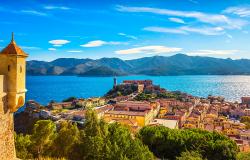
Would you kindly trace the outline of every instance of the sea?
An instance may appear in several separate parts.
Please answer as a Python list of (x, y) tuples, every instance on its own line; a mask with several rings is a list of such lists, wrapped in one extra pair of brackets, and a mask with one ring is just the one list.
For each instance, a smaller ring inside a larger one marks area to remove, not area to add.
[[(138, 75), (134, 76), (127, 76), (117, 77), (118, 84), (125, 80), (146, 80), (144, 79), (152, 80), (154, 84), (159, 85), (164, 88), (170, 91), (180, 91), (185, 92), (191, 94), (195, 96), (204, 97), (211, 95), (221, 96), (225, 97), (227, 101), (240, 101), (241, 97), (246, 96), (250, 96), (250, 76), (196, 76), (151, 76)], [(113, 87), (113, 77), (89, 77), (67, 76), (27, 76), (27, 84), (26, 86), (28, 91), (27, 93), (26, 100), (34, 100), (38, 102), (43, 105), (46, 105), (52, 100), (59, 102), (67, 98), (72, 96), (80, 98), (98, 97), (102, 96)]]

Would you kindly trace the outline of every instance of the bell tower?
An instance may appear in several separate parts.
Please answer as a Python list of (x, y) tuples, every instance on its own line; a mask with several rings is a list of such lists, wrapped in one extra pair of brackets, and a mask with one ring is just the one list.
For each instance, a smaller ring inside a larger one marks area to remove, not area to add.
[(5, 88), (7, 95), (7, 103), (8, 107), (10, 110), (10, 112), (16, 112), (19, 107), (23, 106), (25, 102), (26, 85), (26, 58), (29, 56), (19, 47), (18, 47), (14, 39), (14, 33), (12, 33), (12, 38), (10, 44), (4, 49), (0, 52), (0, 73), (1, 75), (5, 75), (6, 83)]
[(0, 52), (0, 160), (12, 160), (16, 159), (15, 147), (14, 138), (14, 124), (13, 113), (20, 107), (24, 105), (25, 101), (25, 95), (26, 89), (25, 85), (26, 59), (28, 55), (19, 48), (16, 44), (14, 38), (14, 34), (12, 34), (12, 38), (10, 44)]

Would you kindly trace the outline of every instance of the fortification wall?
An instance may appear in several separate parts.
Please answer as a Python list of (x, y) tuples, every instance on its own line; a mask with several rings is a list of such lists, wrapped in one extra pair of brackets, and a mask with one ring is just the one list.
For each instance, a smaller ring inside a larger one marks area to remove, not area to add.
[(5, 76), (1, 75), (0, 76), (0, 160), (11, 160), (15, 159), (15, 155), (14, 136), (14, 130), (13, 113), (11, 113), (7, 106), (7, 102), (6, 89), (4, 88), (8, 85), (6, 85)]

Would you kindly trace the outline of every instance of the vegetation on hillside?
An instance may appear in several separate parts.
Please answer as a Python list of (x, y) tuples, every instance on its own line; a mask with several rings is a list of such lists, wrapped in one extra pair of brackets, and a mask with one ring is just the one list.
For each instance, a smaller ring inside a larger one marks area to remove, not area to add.
[(250, 152), (245, 152), (247, 153), (242, 152), (237, 155), (237, 160), (250, 160)]
[[(148, 126), (141, 129), (138, 136), (142, 141), (142, 142), (148, 146), (150, 150), (154, 153), (154, 155), (162, 159), (176, 159), (176, 157), (190, 156), (195, 157), (192, 159), (199, 159), (198, 155), (191, 152), (195, 152), (202, 156), (202, 159), (215, 160), (235, 160), (238, 152), (238, 148), (235, 142), (231, 140), (225, 136), (215, 132), (210, 132), (196, 129), (192, 130), (177, 130), (169, 129), (165, 127), (161, 126), (157, 127)], [(192, 154), (186, 153), (184, 154), (183, 152), (190, 152)], [(184, 159), (183, 157), (178, 159)]]
[(250, 116), (243, 116), (240, 118), (240, 122), (245, 124), (246, 125), (246, 129), (250, 129)]
[(136, 134), (132, 133), (129, 128), (118, 123), (108, 124), (103, 121), (98, 119), (95, 112), (89, 109), (86, 114), (86, 120), (83, 129), (79, 129), (76, 125), (66, 121), (63, 121), (58, 125), (49, 120), (40, 120), (35, 123), (33, 130), (31, 134), (15, 134), (15, 142), (17, 154), (17, 157), (23, 159), (33, 159), (45, 157), (50, 157), (50, 159), (89, 160), (100, 160), (104, 159), (111, 160), (129, 160), (149, 160), (158, 158), (162, 159), (177, 160), (199, 160), (203, 159), (212, 160), (236, 160), (236, 158), (240, 160), (249, 158), (249, 154), (239, 154), (237, 158), (238, 148), (236, 143), (225, 136), (215, 132), (210, 132), (196, 129), (188, 130), (175, 130), (160, 126), (147, 126), (143, 128)]
[(76, 100), (78, 99), (76, 97), (69, 97), (65, 99), (64, 98), (63, 102), (74, 102), (72, 101)]
[(159, 56), (148, 57), (131, 60), (123, 60), (116, 58), (104, 58), (95, 60), (91, 59), (85, 59), (63, 58), (58, 59), (50, 62), (40, 61), (27, 61), (27, 74), (32, 75), (74, 75), (97, 76), (103, 75), (108, 76), (130, 74), (153, 75), (240, 75), (238, 74), (246, 75), (250, 75), (250, 60), (242, 59), (237, 60), (213, 58), (209, 57), (189, 56), (182, 54), (177, 54), (169, 57)]
[(137, 92), (138, 89), (136, 85), (118, 85), (112, 89), (106, 93), (108, 94), (105, 95), (105, 97), (110, 98), (114, 98), (118, 96), (124, 96), (129, 95), (133, 93)]
[(52, 121), (48, 120), (41, 120), (36, 123), (33, 130), (31, 135), (16, 134), (15, 138), (17, 157), (23, 159), (27, 159), (44, 157), (59, 158), (71, 159), (76, 160), (76, 159), (89, 160), (99, 160), (104, 159), (111, 160), (122, 159), (143, 160), (147, 160), (154, 159), (153, 154), (149, 150), (138, 138), (132, 137), (130, 130), (126, 127), (116, 123), (108, 125), (103, 120), (98, 120), (96, 115), (94, 111), (89, 110), (86, 115), (86, 122), (84, 128), (81, 130), (77, 128), (77, 126), (68, 122), (63, 122), (57, 127)]

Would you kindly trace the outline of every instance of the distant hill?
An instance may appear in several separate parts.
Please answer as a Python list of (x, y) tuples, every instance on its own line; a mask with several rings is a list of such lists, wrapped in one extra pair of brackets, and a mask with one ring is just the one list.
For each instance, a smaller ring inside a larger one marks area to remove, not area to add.
[(27, 75), (68, 75), (91, 76), (105, 76), (138, 74), (145, 75), (250, 75), (250, 60), (246, 59), (235, 60), (229, 59), (224, 59), (208, 57), (192, 56), (188, 56), (184, 54), (178, 54), (169, 57), (157, 56), (141, 58), (132, 60), (122, 60), (118, 58), (103, 58), (95, 60), (91, 59), (60, 58), (50, 62), (40, 61), (27, 61)]

